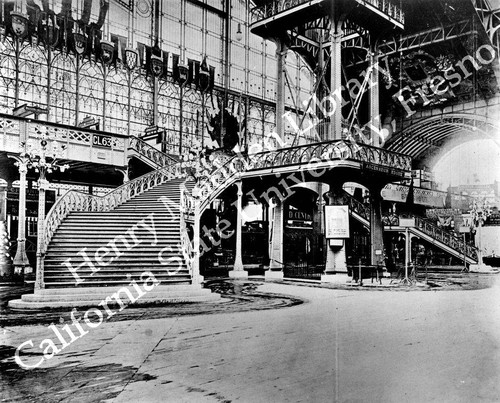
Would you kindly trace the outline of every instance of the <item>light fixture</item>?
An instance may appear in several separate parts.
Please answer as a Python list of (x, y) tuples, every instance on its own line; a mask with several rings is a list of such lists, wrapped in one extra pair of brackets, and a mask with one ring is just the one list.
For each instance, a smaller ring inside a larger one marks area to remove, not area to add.
[(237, 31), (235, 37), (237, 41), (241, 41), (243, 38), (243, 34), (241, 28), (241, 23), (238, 23), (238, 26)]

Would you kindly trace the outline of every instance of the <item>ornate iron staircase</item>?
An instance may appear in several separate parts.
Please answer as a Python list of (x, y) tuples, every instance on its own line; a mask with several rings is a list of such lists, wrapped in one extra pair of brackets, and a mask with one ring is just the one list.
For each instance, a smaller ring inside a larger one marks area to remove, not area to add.
[(41, 251), (43, 258), (37, 266), (37, 282), (34, 294), (23, 295), (21, 299), (8, 302), (10, 307), (21, 309), (40, 309), (48, 307), (79, 306), (93, 306), (111, 295), (119, 298), (120, 293), (126, 294), (125, 287), (134, 295), (133, 283), (140, 284), (150, 275), (158, 285), (142, 299), (153, 302), (193, 302), (215, 300), (220, 296), (200, 287), (200, 279), (193, 267), (193, 251), (184, 220), (182, 198), (192, 184), (186, 180), (179, 163), (162, 168), (131, 181), (102, 197), (70, 191), (57, 201), (47, 216)]
[[(473, 264), (477, 263), (477, 248), (473, 245), (466, 243), (461, 239), (431, 223), (430, 221), (417, 216), (412, 216), (415, 220), (415, 226), (408, 228), (412, 234), (433, 244), (450, 254), (460, 259), (464, 259), (464, 252), (468, 263)], [(370, 208), (357, 200), (346, 191), (344, 197), (345, 203), (349, 205), (350, 214), (368, 229), (370, 228)], [(384, 225), (384, 230), (389, 231), (404, 232), (405, 228), (401, 227), (398, 223), (394, 225)]]
[(172, 157), (162, 152), (143, 140), (137, 137), (130, 137), (128, 141), (128, 157), (136, 157), (140, 160), (144, 162), (151, 167), (155, 169), (161, 168), (171, 164), (177, 163), (178, 161)]
[[(465, 242), (451, 233), (446, 231), (427, 220), (418, 216), (414, 216), (415, 222), (415, 226), (409, 227), (410, 233), (438, 247), (459, 259), (466, 259), (467, 263), (472, 264), (477, 264), (478, 258), (477, 249), (475, 246)], [(406, 229), (398, 225), (396, 226), (385, 226), (385, 231), (396, 231), (401, 232)]]

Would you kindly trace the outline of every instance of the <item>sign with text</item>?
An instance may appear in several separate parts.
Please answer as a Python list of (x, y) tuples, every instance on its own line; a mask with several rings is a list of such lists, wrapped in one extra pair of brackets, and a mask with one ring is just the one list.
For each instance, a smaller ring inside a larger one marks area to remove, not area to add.
[(415, 219), (413, 218), (400, 218), (399, 223), (400, 226), (403, 227), (415, 227)]
[(306, 212), (301, 211), (297, 210), (294, 210), (290, 208), (288, 210), (288, 220), (303, 221), (312, 221), (312, 215)]
[(345, 238), (349, 238), (349, 207), (346, 205), (339, 205), (335, 206), (325, 206), (325, 237), (328, 239)]
[(366, 171), (376, 172), (393, 176), (401, 177), (402, 178), (406, 177), (406, 171), (405, 171), (401, 169), (383, 165), (381, 165), (369, 162), (362, 162), (362, 167), (361, 165), (362, 170), (368, 170)]
[[(444, 192), (414, 187), (414, 203), (417, 204), (426, 206), (442, 208), (445, 204), (446, 192)], [(405, 202), (409, 192), (409, 186), (391, 183), (385, 186), (381, 191), (381, 195), (385, 201)]]
[(107, 148), (111, 148), (112, 146), (112, 137), (110, 136), (95, 134), (93, 134), (93, 145)]

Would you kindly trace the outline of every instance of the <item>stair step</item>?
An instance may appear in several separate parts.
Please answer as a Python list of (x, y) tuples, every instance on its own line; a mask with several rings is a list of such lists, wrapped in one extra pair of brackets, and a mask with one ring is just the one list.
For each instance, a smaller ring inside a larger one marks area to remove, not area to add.
[[(164, 284), (170, 284), (176, 288), (191, 284), (191, 276), (189, 270), (183, 261), (179, 262), (183, 257), (180, 247), (181, 239), (180, 227), (181, 213), (181, 190), (180, 186), (184, 179), (179, 179), (162, 184), (135, 196), (110, 211), (73, 211), (65, 218), (51, 239), (44, 262), (46, 286), (52, 290), (67, 286), (75, 289), (75, 278), (64, 263), (69, 259), (74, 268), (87, 261), (78, 253), (84, 250), (98, 271), (93, 273), (88, 265), (84, 265), (76, 272), (80, 278), (84, 280), (78, 288), (90, 289), (95, 285), (100, 290), (130, 284), (130, 277), (138, 279), (144, 271), (150, 271)], [(132, 245), (133, 241), (126, 232), (153, 213), (155, 234), (142, 226), (137, 226), (133, 231), (141, 243), (127, 250), (122, 241), (116, 239), (116, 248), (120, 253), (119, 257), (108, 245), (120, 234)], [(107, 266), (99, 266), (95, 259), (95, 254), (98, 248), (108, 247), (109, 254), (101, 257), (104, 262), (111, 260)], [(165, 262), (170, 258), (175, 258), (164, 265), (158, 259), (158, 254), (165, 246), (169, 250), (161, 252)], [(166, 197), (170, 202), (167, 207), (161, 199)], [(194, 187), (194, 182), (189, 181), (188, 187)]]
[[(103, 212), (73, 212), (68, 215), (67, 219), (74, 218), (95, 218), (108, 217), (112, 218), (117, 217), (121, 217), (123, 216), (123, 211), (113, 210)], [(180, 217), (180, 212), (170, 212), (165, 209), (161, 211), (154, 211), (154, 216), (167, 216)], [(139, 218), (143, 218), (151, 213), (148, 209), (150, 207), (143, 207), (143, 211), (133, 211), (134, 215)], [(124, 218), (133, 221), (134, 217), (122, 217)]]
[[(91, 247), (84, 243), (85, 244), (64, 245), (50, 245), (47, 251), (49, 252), (62, 253), (66, 255), (73, 255), (77, 257), (78, 252), (86, 248), (85, 253), (90, 256), (90, 255), (95, 253), (99, 247), (106, 246), (106, 244), (92, 245)], [(180, 247), (176, 249), (177, 243), (171, 243), (170, 245), (166, 244), (156, 245), (146, 245), (140, 244), (128, 250), (119, 247), (118, 250), (123, 253), (123, 257), (129, 254), (157, 254), (166, 246), (170, 246), (172, 251), (180, 251)], [(111, 248), (109, 253), (112, 253)]]
[[(113, 262), (105, 266), (100, 266), (94, 263), (94, 267), (99, 270), (95, 273), (116, 273), (118, 272), (126, 274), (130, 272), (149, 270), (161, 272), (170, 270), (170, 271), (178, 269), (180, 264), (179, 260), (175, 260), (162, 265), (157, 260), (155, 265), (153, 265), (149, 262), (129, 262), (131, 263), (123, 262), (117, 263)], [(46, 273), (51, 272), (58, 273), (65, 272), (70, 273), (66, 265), (58, 264), (63, 262), (52, 264), (45, 265), (44, 272)], [(88, 265), (85, 265), (78, 269), (76, 273), (87, 273), (92, 274), (92, 271)], [(184, 261), (182, 263), (181, 268), (185, 267)]]
[[(37, 290), (35, 294), (40, 296), (49, 295), (75, 295), (92, 293), (97, 294), (104, 294), (108, 295), (107, 290), (100, 287), (85, 287), (83, 290), (80, 286), (76, 287), (74, 285), (70, 288), (65, 289), (61, 288), (52, 290), (42, 289)], [(189, 290), (196, 286), (190, 285), (176, 285), (174, 286), (161, 284), (154, 288), (162, 292)], [(200, 286), (198, 286), (199, 289), (204, 289)]]
[[(36, 294), (26, 294), (22, 296), (22, 301), (29, 302), (34, 302), (42, 300), (46, 302), (53, 301), (64, 301), (67, 296), (63, 294), (55, 295), (45, 295), (42, 297)], [(168, 291), (171, 297), (201, 296), (210, 293), (208, 289), (201, 289), (196, 291), (196, 293), (192, 290), (174, 290), (176, 289)], [(84, 300), (91, 301), (96, 300), (96, 295), (91, 293), (81, 293), (77, 297), (84, 302)], [(142, 297), (138, 300), (145, 298), (146, 299), (161, 295), (161, 292), (155, 292), (155, 289), (154, 289), (150, 291), (146, 291)], [(130, 291), (135, 299), (138, 295), (138, 291), (131, 287), (127, 287)], [(96, 306), (99, 306), (100, 301), (105, 300), (109, 296), (110, 298), (113, 293), (112, 291), (107, 295), (102, 295), (102, 299), (97, 302)], [(123, 290), (119, 295), (124, 302), (128, 301), (127, 295)], [(117, 289), (113, 291), (119, 291)]]
[[(73, 243), (76, 241), (71, 236), (78, 236), (78, 241), (94, 243), (107, 243), (112, 241), (117, 235), (122, 235), (131, 243), (133, 243), (132, 238), (127, 234), (118, 230), (117, 232), (101, 233), (94, 234), (88, 233), (77, 233), (77, 232), (62, 234), (58, 234), (54, 235), (51, 241), (53, 243)], [(148, 242), (153, 243), (154, 239), (156, 239), (158, 244), (165, 241), (174, 241), (179, 238), (179, 232), (156, 233), (156, 236), (150, 232), (144, 231), (134, 231), (134, 235), (143, 242)], [(124, 242), (119, 241), (121, 246)]]
[[(78, 277), (85, 278), (101, 279), (104, 278), (129, 278), (126, 276), (130, 275), (133, 277), (134, 275), (139, 276), (146, 270), (151, 272), (156, 276), (165, 276), (169, 277), (180, 276), (190, 276), (189, 269), (181, 269), (173, 268), (169, 270), (165, 270), (161, 271), (160, 270), (150, 269), (142, 267), (134, 270), (121, 270), (119, 269), (114, 271), (103, 273), (99, 271), (93, 275), (91, 272), (82, 272), (79, 270), (77, 271)], [(74, 279), (76, 277), (69, 272), (67, 273), (59, 271), (47, 271), (44, 275), (45, 278), (54, 277)]]
[[(130, 283), (134, 279), (140, 281), (140, 273), (138, 275), (129, 279), (128, 277), (123, 275), (119, 276), (107, 275), (109, 276), (79, 276), (82, 281), (78, 282), (81, 284), (84, 282), (97, 282), (106, 283), (114, 281), (121, 281), (125, 283), (127, 282)], [(191, 278), (190, 273), (169, 274), (153, 273), (156, 279), (161, 281), (166, 280), (176, 280), (174, 281), (183, 280), (190, 280)], [(76, 286), (76, 279), (72, 276), (51, 276), (43, 278), (50, 282), (56, 281), (61, 282), (73, 282)]]
[[(101, 288), (101, 294), (94, 294), (90, 297), (82, 295), (81, 300), (79, 294), (75, 295), (69, 293), (68, 297), (58, 301), (51, 301), (49, 296), (38, 296), (34, 294), (37, 298), (30, 300), (19, 299), (10, 301), (8, 306), (12, 309), (25, 309), (38, 310), (50, 308), (61, 308), (76, 307), (80, 308), (91, 307), (98, 307), (101, 302), (112, 295), (122, 287), (120, 284), (114, 287), (107, 287)], [(165, 291), (157, 290), (163, 286), (159, 285), (153, 290), (147, 292), (133, 304), (135, 306), (143, 304), (160, 303), (164, 304), (173, 303), (217, 302), (221, 302), (221, 298), (219, 294), (210, 293), (205, 291), (205, 289), (199, 290), (192, 286), (193, 290), (187, 293), (179, 294), (170, 290)], [(130, 291), (134, 297), (137, 296), (137, 291), (133, 290), (129, 287)], [(123, 293), (123, 302), (129, 301), (122, 290), (120, 297)], [(112, 311), (117, 312), (120, 308), (117, 305)], [(102, 293), (103, 289), (109, 293), (106, 295)], [(79, 289), (85, 290), (88, 287), (79, 287)], [(52, 291), (56, 290), (54, 287), (46, 291)], [(112, 306), (111, 301), (107, 307)], [(107, 314), (103, 311), (105, 318)], [(52, 283), (47, 286), (52, 287)]]
[[(93, 287), (91, 286), (99, 287), (103, 287), (103, 283), (108, 284), (108, 286), (119, 285), (126, 285), (130, 284), (130, 280), (109, 280), (105, 282), (101, 282), (93, 280), (94, 281), (87, 280), (77, 285), (76, 285), (74, 281), (64, 282), (46, 282), (45, 285), (46, 288), (53, 287)], [(174, 279), (170, 280), (161, 280), (161, 283), (170, 284), (190, 284), (191, 279)]]
[[(139, 255), (138, 257), (136, 253), (132, 254), (124, 254), (113, 261), (115, 262), (124, 262), (129, 263), (136, 262), (140, 263), (159, 264), (158, 253), (148, 252)], [(52, 264), (58, 265), (62, 262), (66, 261), (68, 256), (48, 256), (45, 260), (45, 267)], [(163, 252), (162, 256), (164, 257), (173, 257), (173, 256), (181, 258), (180, 251), (174, 251), (170, 252)], [(70, 255), (72, 264), (74, 265), (79, 262), (85, 261), (81, 255)], [(87, 249), (87, 255), (94, 261), (94, 255), (89, 253)], [(112, 255), (110, 252), (110, 256)], [(160, 267), (164, 265), (160, 265)]]

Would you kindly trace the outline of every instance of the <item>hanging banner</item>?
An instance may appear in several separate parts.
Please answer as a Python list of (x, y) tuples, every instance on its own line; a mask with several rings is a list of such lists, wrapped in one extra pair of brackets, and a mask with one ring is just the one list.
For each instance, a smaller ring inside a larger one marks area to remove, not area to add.
[(328, 239), (349, 238), (349, 207), (346, 205), (337, 205), (335, 206), (325, 206), (325, 237)]

